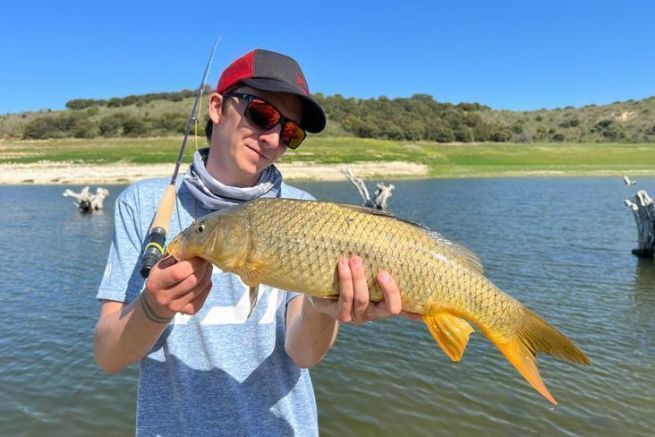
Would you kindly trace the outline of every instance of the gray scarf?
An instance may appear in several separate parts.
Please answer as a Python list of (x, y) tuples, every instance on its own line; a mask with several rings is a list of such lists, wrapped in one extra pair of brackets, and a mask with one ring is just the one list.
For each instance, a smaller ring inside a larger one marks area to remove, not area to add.
[(272, 198), (279, 197), (282, 180), (282, 175), (274, 165), (267, 167), (262, 173), (255, 186), (242, 188), (225, 185), (210, 175), (206, 168), (205, 164), (209, 151), (208, 147), (195, 152), (192, 165), (188, 169), (184, 177), (184, 183), (193, 195), (201, 204), (205, 208), (211, 211), (238, 204), (258, 198)]

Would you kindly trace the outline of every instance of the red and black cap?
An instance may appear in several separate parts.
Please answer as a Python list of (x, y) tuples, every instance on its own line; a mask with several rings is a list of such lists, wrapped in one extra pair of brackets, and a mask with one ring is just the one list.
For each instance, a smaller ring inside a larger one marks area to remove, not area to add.
[(293, 58), (269, 50), (255, 49), (235, 61), (224, 70), (217, 85), (217, 92), (221, 94), (238, 85), (245, 85), (258, 90), (273, 92), (281, 92), (296, 95), (301, 99), (303, 106), (303, 114), (300, 126), (308, 132), (317, 133), (323, 130), (326, 124), (326, 119), (324, 111), (315, 99), (310, 95), (307, 83), (299, 65)]

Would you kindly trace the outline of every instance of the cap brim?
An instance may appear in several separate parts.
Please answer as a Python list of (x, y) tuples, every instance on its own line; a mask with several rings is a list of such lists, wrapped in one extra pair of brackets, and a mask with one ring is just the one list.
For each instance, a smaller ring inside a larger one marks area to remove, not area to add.
[(301, 99), (303, 106), (303, 117), (300, 123), (301, 127), (307, 131), (313, 133), (319, 133), (326, 127), (326, 117), (322, 108), (314, 98), (309, 95), (303, 93), (292, 87), (286, 83), (274, 79), (260, 78), (241, 79), (241, 83), (254, 89), (271, 92), (281, 92), (296, 95)]

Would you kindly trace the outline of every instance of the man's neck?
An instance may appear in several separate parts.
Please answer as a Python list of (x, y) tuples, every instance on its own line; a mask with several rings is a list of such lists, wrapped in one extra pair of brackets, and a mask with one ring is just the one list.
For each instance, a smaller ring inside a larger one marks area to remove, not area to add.
[(236, 168), (227, 164), (223, 161), (217, 159), (211, 156), (211, 150), (210, 155), (207, 160), (206, 164), (206, 168), (210, 175), (223, 184), (229, 186), (244, 188), (254, 186), (257, 182), (257, 177), (250, 177), (242, 173)]

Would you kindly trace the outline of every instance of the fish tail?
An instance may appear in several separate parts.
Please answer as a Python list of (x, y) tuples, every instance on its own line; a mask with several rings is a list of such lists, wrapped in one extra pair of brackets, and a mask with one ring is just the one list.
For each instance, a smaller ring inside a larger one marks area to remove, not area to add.
[(573, 342), (530, 310), (525, 309), (523, 322), (510, 342), (502, 343), (493, 341), (495, 345), (518, 371), (533, 387), (553, 404), (558, 404), (546, 387), (542, 380), (537, 367), (536, 356), (537, 352), (549, 354), (561, 359), (580, 364), (590, 365), (591, 361), (586, 356)]

